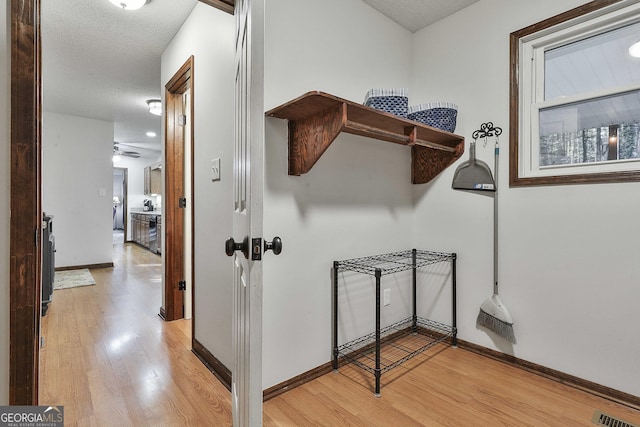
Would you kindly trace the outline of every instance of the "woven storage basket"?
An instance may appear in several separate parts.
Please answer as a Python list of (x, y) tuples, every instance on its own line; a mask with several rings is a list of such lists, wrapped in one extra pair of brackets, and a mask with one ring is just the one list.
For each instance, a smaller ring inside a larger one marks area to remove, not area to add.
[(455, 131), (457, 116), (457, 105), (452, 103), (437, 102), (439, 103), (430, 103), (411, 106), (408, 110), (407, 118), (427, 125), (453, 133)]
[(371, 89), (366, 95), (364, 105), (370, 107), (390, 113), (405, 118), (407, 117), (408, 109), (408, 100), (407, 89)]

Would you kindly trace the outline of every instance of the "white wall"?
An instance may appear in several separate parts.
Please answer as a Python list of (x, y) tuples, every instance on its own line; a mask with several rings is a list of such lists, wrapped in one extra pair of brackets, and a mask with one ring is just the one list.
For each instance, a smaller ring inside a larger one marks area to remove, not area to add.
[[(467, 137), (467, 148), (473, 131), (483, 122), (490, 121), (502, 128), (499, 188), (500, 238), (500, 294), (514, 318), (514, 330), (518, 343), (512, 346), (475, 328), (475, 320), (480, 304), (492, 293), (492, 198), (450, 190), (455, 164), (432, 183), (415, 187), (415, 215), (414, 242), (419, 247), (434, 247), (459, 252), (459, 338), (502, 351), (526, 360), (638, 396), (640, 392), (640, 371), (636, 368), (640, 355), (640, 343), (636, 338), (640, 315), (637, 304), (640, 299), (640, 275), (637, 268), (640, 203), (634, 196), (640, 189), (638, 183), (508, 188), (509, 96), (509, 33), (587, 2), (578, 0), (566, 1), (542, 0), (534, 2), (515, 2), (508, 0), (482, 0), (453, 16), (416, 33), (414, 43), (414, 74), (412, 92), (425, 100), (447, 100), (459, 104), (459, 124), (456, 132)], [(478, 156), (493, 167), (492, 140), (487, 147), (478, 146)]]
[(2, 206), (2, 213), (0, 217), (0, 308), (1, 314), (0, 319), (0, 405), (7, 405), (9, 401), (9, 296), (10, 270), (8, 262), (9, 258), (10, 200), (10, 106), (10, 38), (9, 8), (10, 2), (4, 1), (0, 7), (0, 130), (0, 157), (2, 164), (0, 182), (0, 206)]
[[(234, 16), (199, 2), (163, 54), (161, 65), (161, 82), (166, 84), (190, 56), (194, 56), (192, 99), (194, 103), (194, 173), (195, 243), (194, 300), (195, 338), (228, 368), (232, 368), (231, 326), (232, 316), (232, 260), (224, 254), (224, 242), (231, 233), (233, 147), (234, 27)], [(210, 178), (211, 160), (215, 158), (221, 158), (221, 180), (212, 182)]]
[(53, 225), (53, 232), (56, 239), (56, 268), (61, 267), (108, 263), (112, 263), (112, 190), (113, 186), (112, 165), (113, 123), (109, 122), (73, 116), (44, 112), (42, 127), (43, 148), (42, 171), (42, 201), (43, 211), (54, 216)]
[[(270, 252), (264, 254), (263, 353), (263, 386), (267, 388), (325, 363), (331, 359), (331, 269), (333, 260), (349, 258), (411, 248), (413, 196), (410, 180), (410, 152), (406, 147), (344, 134), (339, 136), (309, 173), (298, 177), (287, 175), (287, 126), (285, 120), (266, 118), (264, 211), (264, 237), (270, 241), (276, 235), (283, 239), (283, 253), (277, 257)], [(366, 92), (372, 88), (406, 87), (410, 84), (411, 34), (359, 0), (272, 0), (266, 6), (265, 87), (265, 111), (312, 90), (320, 90), (357, 102), (363, 102)], [(348, 303), (362, 306), (361, 293)], [(368, 303), (364, 309), (368, 314), (374, 308)], [(344, 333), (352, 333), (347, 326)]]

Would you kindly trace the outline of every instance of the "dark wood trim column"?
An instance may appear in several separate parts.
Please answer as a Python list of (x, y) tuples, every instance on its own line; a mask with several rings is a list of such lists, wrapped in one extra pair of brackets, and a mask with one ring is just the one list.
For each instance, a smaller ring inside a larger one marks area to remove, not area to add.
[(10, 365), (9, 404), (14, 405), (36, 405), (38, 401), (38, 363), (39, 357), (40, 289), (41, 208), (40, 204), (41, 138), (40, 127), (41, 119), (40, 16), (40, 0), (11, 0), (11, 185), (10, 254)]

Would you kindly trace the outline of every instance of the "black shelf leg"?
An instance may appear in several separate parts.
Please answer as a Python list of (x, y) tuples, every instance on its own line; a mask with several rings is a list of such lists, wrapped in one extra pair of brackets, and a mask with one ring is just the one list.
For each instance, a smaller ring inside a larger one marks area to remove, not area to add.
[(412, 293), (413, 297), (412, 316), (412, 331), (414, 334), (417, 333), (417, 270), (416, 266), (417, 262), (417, 250), (413, 248), (412, 253)]
[(381, 318), (380, 309), (381, 311), (380, 302), (381, 274), (381, 269), (376, 268), (375, 272), (376, 284), (376, 316), (375, 345), (376, 349), (375, 360), (375, 396), (380, 398), (380, 383), (381, 377), (380, 358), (381, 342), (380, 331), (380, 324)]
[(333, 268), (333, 335), (333, 357), (332, 366), (334, 371), (338, 371), (338, 358), (339, 354), (338, 349), (338, 275), (339, 265), (338, 261), (334, 261)]
[(457, 254), (453, 252), (452, 257), (452, 328), (453, 332), (452, 339), (452, 346), (457, 347), (457, 308), (456, 283), (456, 264)]

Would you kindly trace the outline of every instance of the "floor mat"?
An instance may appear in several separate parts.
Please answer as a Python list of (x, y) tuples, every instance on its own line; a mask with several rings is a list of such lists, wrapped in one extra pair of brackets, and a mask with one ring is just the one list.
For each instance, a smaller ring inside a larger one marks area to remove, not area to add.
[(56, 271), (54, 278), (54, 290), (64, 289), (84, 286), (95, 285), (96, 283), (91, 273), (88, 269), (79, 269), (75, 270)]

